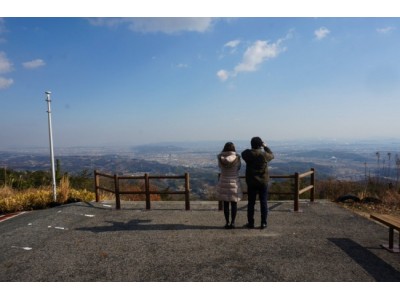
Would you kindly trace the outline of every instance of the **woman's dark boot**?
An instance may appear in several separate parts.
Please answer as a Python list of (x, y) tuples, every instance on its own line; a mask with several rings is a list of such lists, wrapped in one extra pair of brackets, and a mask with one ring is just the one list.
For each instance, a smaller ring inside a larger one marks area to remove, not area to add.
[(229, 202), (225, 201), (224, 202), (224, 214), (226, 222), (225, 229), (229, 229), (230, 228), (229, 223)]

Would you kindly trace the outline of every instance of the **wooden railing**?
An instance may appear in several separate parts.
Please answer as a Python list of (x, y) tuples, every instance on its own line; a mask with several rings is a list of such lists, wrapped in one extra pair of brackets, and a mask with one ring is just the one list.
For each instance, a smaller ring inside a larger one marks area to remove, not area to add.
[[(153, 194), (181, 194), (185, 195), (185, 209), (190, 211), (190, 193), (189, 174), (187, 173), (181, 176), (151, 176), (146, 173), (142, 176), (124, 176), (112, 175), (101, 173), (95, 170), (94, 173), (96, 202), (100, 201), (99, 191), (102, 190), (115, 194), (116, 202), (116, 209), (120, 209), (120, 195), (129, 194), (141, 194), (146, 196), (146, 209), (151, 209), (151, 202), (150, 196)], [(300, 195), (310, 190), (310, 201), (314, 203), (315, 197), (315, 171), (313, 167), (309, 171), (301, 174), (297, 172), (292, 175), (270, 175), (270, 179), (289, 179), (294, 180), (293, 190), (289, 192), (269, 192), (270, 195), (284, 195), (293, 196), (294, 204), (294, 211), (299, 212), (299, 205)], [(156, 191), (150, 189), (150, 179), (185, 179), (185, 191)], [(142, 191), (120, 191), (120, 180), (133, 180), (144, 180), (145, 189)], [(113, 179), (113, 188), (107, 188), (103, 186), (100, 186), (100, 177), (104, 177)], [(307, 177), (310, 176), (310, 184), (300, 190), (301, 184), (301, 179)], [(223, 202), (219, 200), (219, 209), (222, 210)], [(239, 178), (244, 179), (244, 175)], [(243, 194), (247, 194), (246, 190)]]
[[(101, 190), (109, 192), (115, 194), (116, 202), (116, 209), (121, 209), (120, 199), (120, 195), (133, 194), (140, 194), (145, 195), (146, 199), (146, 209), (151, 209), (151, 201), (150, 196), (153, 194), (181, 194), (185, 195), (185, 209), (190, 211), (190, 193), (189, 174), (187, 173), (181, 176), (151, 176), (146, 173), (142, 176), (124, 176), (112, 175), (101, 173), (96, 170), (94, 172), (95, 184), (95, 188), (96, 202), (99, 202), (100, 198), (99, 191)], [(150, 179), (185, 179), (185, 191), (156, 191), (150, 189)], [(144, 180), (144, 184), (145, 188), (143, 191), (120, 191), (120, 180)], [(100, 186), (100, 177), (104, 177), (108, 178), (113, 179), (114, 182), (113, 189), (107, 188)]]
[[(310, 171), (300, 174), (297, 172), (292, 175), (270, 175), (270, 179), (289, 179), (294, 180), (294, 187), (292, 191), (288, 192), (269, 192), (268, 195), (284, 195), (293, 196), (294, 204), (294, 211), (299, 213), (299, 205), (300, 195), (310, 190), (310, 201), (314, 203), (315, 197), (315, 169), (311, 167)], [(301, 185), (301, 179), (306, 177), (310, 175), (310, 185), (300, 189)], [(219, 210), (222, 210), (223, 202), (219, 200)], [(245, 176), (240, 176), (241, 179), (245, 179)], [(247, 191), (244, 191), (243, 194), (247, 195)]]

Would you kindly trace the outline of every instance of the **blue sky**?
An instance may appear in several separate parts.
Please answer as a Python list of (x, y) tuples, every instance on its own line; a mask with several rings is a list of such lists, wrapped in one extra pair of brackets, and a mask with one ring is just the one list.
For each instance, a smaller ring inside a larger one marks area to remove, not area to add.
[(48, 146), (48, 139), (45, 91), (51, 90), (54, 143), (56, 147), (93, 146), (126, 146), (165, 141), (228, 140), (246, 140), (257, 134), (267, 140), (322, 139), (355, 139), (398, 138), (400, 127), (398, 117), (400, 110), (400, 18), (379, 17), (331, 18), (286, 17), (198, 18), (122, 18), (0, 17), (0, 98), (1, 116), (0, 147)]

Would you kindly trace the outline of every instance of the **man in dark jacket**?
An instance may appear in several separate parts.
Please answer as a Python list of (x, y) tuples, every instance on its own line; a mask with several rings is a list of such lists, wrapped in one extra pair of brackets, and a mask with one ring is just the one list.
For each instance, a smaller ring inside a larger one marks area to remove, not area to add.
[(269, 147), (264, 143), (260, 137), (253, 137), (251, 141), (251, 149), (248, 149), (242, 152), (242, 157), (246, 164), (246, 180), (248, 191), (248, 206), (247, 213), (248, 223), (245, 225), (249, 228), (254, 228), (254, 209), (257, 195), (258, 193), (260, 199), (261, 219), (261, 230), (267, 227), (267, 220), (268, 208), (267, 204), (268, 188), (269, 175), (268, 170), (268, 162), (272, 160), (275, 157)]

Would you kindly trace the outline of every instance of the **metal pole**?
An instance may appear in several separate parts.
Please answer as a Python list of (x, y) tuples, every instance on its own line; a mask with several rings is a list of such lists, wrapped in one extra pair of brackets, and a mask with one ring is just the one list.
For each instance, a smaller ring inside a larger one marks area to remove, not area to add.
[(48, 116), (49, 138), (50, 150), (51, 163), (52, 175), (52, 179), (53, 197), (53, 201), (56, 202), (57, 200), (56, 181), (55, 173), (54, 154), (53, 144), (52, 131), (51, 112), (50, 102), (51, 102), (50, 96), (51, 92), (49, 91), (45, 91), (46, 96), (46, 100), (48, 108), (48, 112), (47, 110)]

